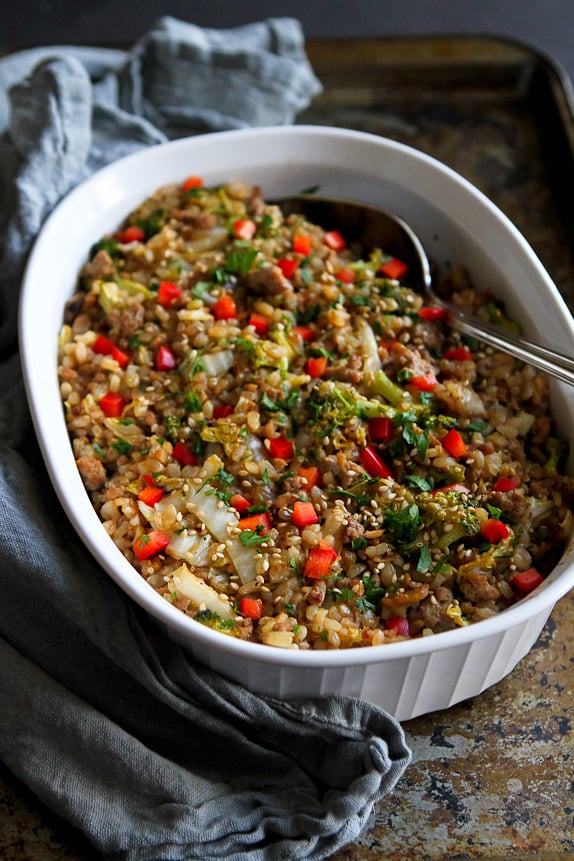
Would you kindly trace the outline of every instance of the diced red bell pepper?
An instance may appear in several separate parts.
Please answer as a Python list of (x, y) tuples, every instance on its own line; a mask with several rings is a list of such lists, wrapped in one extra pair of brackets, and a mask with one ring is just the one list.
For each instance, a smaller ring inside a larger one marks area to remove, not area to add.
[(306, 364), (306, 373), (312, 378), (318, 378), (322, 377), (326, 370), (328, 362), (327, 356), (321, 356), (309, 358)]
[(152, 507), (161, 500), (165, 493), (164, 489), (155, 485), (147, 485), (139, 492), (138, 499), (147, 505)]
[(224, 418), (232, 414), (234, 410), (232, 405), (226, 404), (216, 404), (213, 409), (213, 418), (216, 419)]
[(272, 527), (272, 520), (270, 514), (267, 512), (262, 512), (247, 516), (240, 519), (238, 525), (241, 530), (249, 530), (263, 534), (269, 531)]
[(188, 177), (183, 181), (182, 186), (185, 191), (189, 191), (193, 189), (202, 187), (204, 184), (203, 178), (193, 175)]
[(233, 229), (233, 234), (236, 239), (249, 240), (256, 234), (256, 223), (250, 219), (239, 219), (234, 222)]
[(252, 312), (248, 321), (248, 325), (252, 326), (260, 337), (268, 333), (269, 325), (269, 320), (267, 316), (258, 312)]
[(294, 502), (292, 520), (293, 524), (300, 528), (315, 524), (319, 522), (319, 518), (312, 502), (298, 500)]
[(311, 326), (305, 325), (299, 325), (294, 327), (293, 327), (292, 331), (300, 336), (303, 341), (309, 341), (313, 339), (315, 335), (315, 331)]
[(385, 621), (385, 628), (389, 630), (393, 630), (397, 635), (405, 637), (410, 637), (410, 625), (409, 620), (405, 617), (392, 617)]
[(349, 284), (354, 283), (355, 279), (355, 273), (352, 269), (348, 268), (340, 268), (335, 274), (336, 278), (344, 283)]
[(392, 471), (375, 449), (371, 446), (367, 446), (362, 451), (360, 455), (360, 460), (361, 464), (368, 474), (374, 477), (383, 478), (393, 477)]
[(239, 600), (238, 609), (240, 614), (245, 617), (253, 620), (257, 620), (261, 618), (263, 614), (263, 603), (261, 599), (257, 598), (244, 597)]
[(174, 369), (177, 364), (177, 358), (171, 349), (165, 345), (160, 345), (157, 349), (155, 355), (155, 366), (157, 371), (169, 371)]
[(533, 568), (529, 568), (529, 569), (515, 573), (509, 584), (517, 591), (524, 595), (532, 591), (540, 585), (544, 579), (537, 569)]
[(119, 393), (111, 392), (107, 392), (99, 401), (99, 405), (106, 417), (111, 418), (117, 418), (121, 416), (126, 402), (124, 398)]
[(183, 294), (179, 286), (173, 282), (167, 281), (161, 281), (159, 286), (157, 299), (158, 303), (164, 307), (169, 307), (175, 304), (179, 300), (180, 300)]
[(197, 459), (194, 453), (182, 442), (177, 442), (173, 447), (172, 454), (175, 460), (183, 466), (191, 466), (197, 464)]
[(292, 278), (295, 271), (299, 265), (298, 261), (293, 259), (282, 258), (277, 260), (277, 265), (281, 270), (282, 274), (288, 279)]
[(274, 437), (269, 440), (269, 452), (272, 457), (287, 460), (293, 457), (294, 451), (294, 447), (292, 441), (284, 437)]
[(441, 444), (449, 454), (456, 458), (463, 457), (467, 452), (467, 447), (460, 433), (455, 429), (450, 429), (441, 440)]
[(473, 353), (466, 347), (462, 346), (457, 348), (453, 348), (445, 352), (443, 357), (448, 360), (461, 361), (468, 361), (473, 360)]
[(379, 269), (380, 273), (386, 277), (391, 279), (400, 280), (407, 273), (408, 269), (407, 264), (397, 258), (391, 258), (382, 264)]
[(245, 512), (250, 508), (251, 504), (242, 494), (236, 493), (231, 496), (229, 502), (230, 506), (234, 508), (240, 515)]
[(94, 353), (102, 355), (110, 355), (117, 363), (123, 369), (129, 364), (130, 356), (118, 348), (112, 341), (99, 334), (92, 346), (92, 349)]
[(418, 316), (422, 319), (429, 321), (440, 321), (446, 319), (447, 313), (445, 309), (439, 306), (427, 306), (419, 308), (418, 312)]
[(299, 253), (304, 255), (308, 255), (311, 249), (312, 241), (310, 236), (305, 234), (296, 234), (293, 240), (292, 248), (294, 252)]
[(330, 248), (335, 251), (342, 251), (346, 246), (346, 241), (342, 235), (338, 230), (332, 230), (325, 233), (324, 238), (324, 243)]
[(297, 471), (297, 475), (305, 480), (304, 489), (311, 489), (312, 487), (319, 486), (321, 482), (321, 475), (317, 466), (310, 466), (308, 467), (300, 467)]
[(211, 308), (213, 314), (217, 320), (233, 319), (237, 317), (237, 310), (235, 302), (232, 296), (227, 294), (218, 299)]
[(490, 544), (496, 544), (508, 537), (509, 533), (508, 527), (503, 522), (496, 518), (489, 518), (480, 526), (480, 533)]
[(393, 425), (392, 420), (388, 417), (374, 417), (368, 420), (368, 433), (371, 440), (378, 441), (388, 440), (392, 435), (393, 431)]
[(122, 244), (128, 244), (135, 241), (143, 241), (146, 236), (145, 232), (142, 227), (135, 225), (129, 225), (124, 229), (115, 234), (115, 238)]
[(321, 579), (327, 576), (332, 566), (337, 559), (338, 555), (335, 549), (324, 543), (319, 546), (311, 548), (306, 560), (303, 573), (307, 577), (313, 579)]
[(438, 381), (435, 375), (429, 372), (424, 374), (418, 375), (414, 377), (409, 381), (409, 385), (413, 386), (420, 391), (425, 392), (432, 392), (438, 383)]
[(133, 550), (137, 559), (141, 561), (146, 560), (162, 552), (168, 546), (170, 539), (168, 535), (161, 530), (156, 529), (142, 535), (133, 543)]
[(440, 492), (444, 493), (451, 492), (456, 492), (469, 494), (470, 490), (462, 483), (454, 483), (452, 484), (433, 489), (430, 494), (435, 494)]
[(510, 477), (502, 476), (498, 478), (493, 487), (494, 492), (509, 492), (514, 490), (518, 487), (519, 483), (517, 479)]

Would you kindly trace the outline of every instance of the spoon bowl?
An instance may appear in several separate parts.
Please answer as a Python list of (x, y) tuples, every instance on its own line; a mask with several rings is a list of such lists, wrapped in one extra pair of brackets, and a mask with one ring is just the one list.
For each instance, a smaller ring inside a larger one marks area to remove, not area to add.
[(300, 194), (273, 200), (286, 215), (300, 214), (326, 229), (336, 228), (343, 233), (348, 242), (360, 244), (362, 252), (368, 254), (370, 250), (376, 247), (404, 262), (408, 268), (403, 282), (412, 289), (426, 295), (428, 299), (445, 310), (448, 323), (463, 334), (476, 338), (525, 362), (569, 384), (574, 386), (574, 359), (566, 356), (466, 312), (437, 295), (433, 287), (430, 264), (424, 247), (417, 235), (403, 219), (381, 208), (353, 200), (309, 194)]

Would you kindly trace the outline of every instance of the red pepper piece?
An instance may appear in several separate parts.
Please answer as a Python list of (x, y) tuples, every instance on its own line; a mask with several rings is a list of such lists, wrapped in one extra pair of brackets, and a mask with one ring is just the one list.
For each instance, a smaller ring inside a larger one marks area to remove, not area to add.
[(386, 277), (391, 279), (400, 280), (407, 273), (408, 269), (407, 265), (402, 261), (397, 258), (392, 258), (381, 265), (379, 271)]
[(188, 177), (183, 181), (182, 186), (185, 191), (189, 191), (193, 189), (202, 187), (204, 184), (203, 178), (193, 175)]
[(125, 399), (120, 394), (113, 392), (108, 392), (99, 400), (99, 405), (106, 417), (111, 418), (117, 418), (121, 416), (125, 405)]
[(105, 337), (101, 335), (99, 335), (92, 346), (93, 353), (104, 355), (111, 355), (117, 362), (119, 366), (123, 369), (128, 365), (130, 356), (118, 348), (115, 344)]
[(463, 347), (454, 348), (446, 351), (443, 356), (445, 359), (457, 361), (469, 361), (474, 359), (473, 355), (471, 351), (466, 347), (462, 346)]
[(392, 436), (393, 430), (393, 424), (391, 419), (387, 417), (374, 417), (368, 420), (368, 433), (371, 440), (378, 441), (387, 440)]
[(282, 258), (277, 261), (277, 265), (281, 270), (284, 276), (288, 279), (292, 278), (295, 271), (299, 265), (297, 260), (290, 259)]
[(311, 247), (312, 242), (311, 237), (305, 234), (298, 234), (294, 236), (292, 247), (294, 252), (302, 254), (306, 256), (310, 253)]
[(250, 507), (251, 503), (242, 494), (236, 493), (231, 496), (229, 502), (231, 507), (233, 507), (240, 515), (246, 512)]
[(168, 546), (170, 539), (168, 535), (161, 530), (153, 530), (148, 533), (142, 535), (133, 543), (133, 550), (137, 559), (141, 561), (146, 560), (161, 552)]
[(232, 414), (234, 410), (232, 405), (224, 404), (219, 404), (214, 406), (213, 413), (213, 418), (216, 419), (224, 418)]
[(178, 285), (169, 281), (161, 281), (159, 286), (157, 299), (158, 303), (164, 307), (169, 307), (175, 304), (182, 296), (182, 291)]
[(262, 512), (241, 518), (238, 524), (241, 530), (249, 530), (263, 534), (269, 531), (272, 527), (272, 520), (270, 514), (267, 512)]
[(173, 446), (172, 454), (175, 460), (183, 466), (194, 465), (197, 463), (197, 459), (194, 453), (182, 442), (178, 442)]
[(435, 494), (441, 492), (445, 493), (448, 492), (457, 492), (469, 494), (470, 490), (463, 484), (459, 483), (454, 483), (452, 484), (433, 489), (430, 494)]
[(405, 637), (410, 637), (410, 625), (409, 620), (405, 617), (392, 617), (385, 622), (385, 628), (389, 630), (393, 630), (397, 635)]
[(429, 372), (424, 374), (418, 375), (412, 378), (408, 383), (420, 391), (425, 392), (432, 392), (438, 383), (438, 381), (435, 375)]
[(294, 451), (294, 447), (292, 441), (283, 437), (275, 437), (269, 440), (269, 452), (272, 457), (287, 460), (293, 457)]
[(509, 492), (515, 490), (519, 484), (518, 480), (511, 477), (502, 476), (498, 478), (493, 487), (494, 492)]
[(247, 240), (252, 239), (256, 232), (256, 224), (250, 219), (239, 219), (234, 222), (233, 229), (233, 234), (236, 239), (240, 239)]
[(463, 457), (467, 452), (467, 446), (459, 432), (455, 429), (450, 429), (441, 440), (441, 444), (449, 454), (456, 458)]
[(508, 537), (509, 531), (507, 527), (503, 522), (496, 518), (490, 518), (482, 524), (480, 528), (480, 533), (490, 544), (496, 544)]
[(311, 489), (312, 487), (319, 486), (321, 482), (321, 475), (318, 467), (314, 466), (308, 467), (300, 467), (297, 471), (297, 475), (303, 479), (305, 479), (304, 485), (305, 489)]
[(342, 282), (348, 284), (354, 283), (355, 279), (355, 273), (352, 269), (348, 268), (340, 268), (335, 274), (337, 279)]
[(135, 225), (131, 225), (115, 234), (115, 238), (122, 244), (128, 244), (135, 241), (143, 241), (146, 236), (145, 231), (139, 226)]
[(438, 306), (426, 306), (418, 309), (418, 316), (422, 319), (430, 321), (438, 321), (446, 319), (447, 315), (446, 310)]
[(330, 568), (337, 559), (338, 555), (335, 549), (325, 544), (323, 544), (318, 547), (311, 548), (304, 567), (304, 576), (313, 579), (321, 579), (328, 576)]
[(238, 604), (239, 613), (245, 617), (253, 620), (257, 620), (261, 618), (263, 614), (263, 603), (261, 599), (256, 598), (242, 597)]
[(155, 485), (147, 485), (139, 492), (138, 499), (147, 505), (152, 507), (161, 500), (165, 493), (164, 489)]
[(526, 594), (532, 591), (542, 583), (544, 579), (542, 575), (534, 568), (530, 568), (524, 571), (517, 572), (511, 580), (510, 585), (517, 591), (523, 594)]
[(248, 325), (252, 326), (260, 337), (268, 333), (269, 325), (269, 321), (268, 317), (261, 313), (257, 312), (252, 312), (248, 321)]
[(393, 477), (392, 471), (372, 446), (368, 446), (361, 451), (360, 460), (361, 464), (368, 474), (374, 477), (384, 478)]
[(306, 325), (300, 325), (293, 327), (292, 331), (300, 336), (303, 341), (309, 341), (313, 339), (315, 335), (314, 329), (310, 326)]
[(312, 502), (297, 500), (294, 504), (293, 509), (292, 520), (293, 524), (300, 528), (302, 528), (319, 522), (319, 518)]
[(324, 238), (324, 243), (330, 248), (335, 251), (342, 251), (346, 246), (346, 241), (342, 235), (338, 230), (333, 230), (325, 233)]
[(308, 359), (306, 366), (307, 374), (312, 378), (318, 378), (322, 377), (326, 370), (328, 362), (327, 356), (320, 356)]
[(160, 345), (157, 350), (155, 356), (155, 366), (158, 371), (169, 371), (174, 369), (178, 363), (175, 355), (171, 349), (165, 345)]
[(227, 294), (217, 300), (212, 307), (212, 312), (216, 319), (219, 320), (232, 319), (237, 318), (237, 310), (235, 302), (232, 296)]

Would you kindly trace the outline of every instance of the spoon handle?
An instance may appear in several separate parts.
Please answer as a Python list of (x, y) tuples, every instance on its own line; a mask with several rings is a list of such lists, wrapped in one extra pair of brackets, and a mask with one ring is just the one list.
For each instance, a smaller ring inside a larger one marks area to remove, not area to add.
[(452, 327), (465, 334), (476, 338), (502, 351), (510, 354), (569, 384), (574, 386), (574, 358), (563, 356), (555, 351), (524, 338), (502, 329), (465, 312), (453, 304), (441, 300), (440, 305), (448, 312), (448, 321)]

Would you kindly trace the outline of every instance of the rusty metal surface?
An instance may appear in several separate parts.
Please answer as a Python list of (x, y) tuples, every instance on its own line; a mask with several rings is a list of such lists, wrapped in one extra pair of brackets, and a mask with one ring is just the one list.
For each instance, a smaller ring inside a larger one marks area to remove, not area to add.
[[(459, 171), (497, 203), (526, 235), (572, 307), (574, 294), (574, 262), (570, 240), (574, 222), (574, 134), (567, 85), (552, 66), (525, 47), (499, 39), (407, 38), (310, 42), (307, 49), (326, 91), (299, 120), (359, 129), (385, 135), (418, 147)], [(407, 722), (405, 727), (414, 760), (393, 794), (383, 799), (362, 839), (333, 856), (332, 861), (447, 861), (458, 859), (563, 861), (574, 856), (574, 597), (573, 593), (558, 603), (537, 644), (510, 676), (480, 696), (449, 709)], [(0, 768), (0, 857), (6, 861), (93, 861), (96, 857), (82, 836), (54, 816), (5, 770)]]

